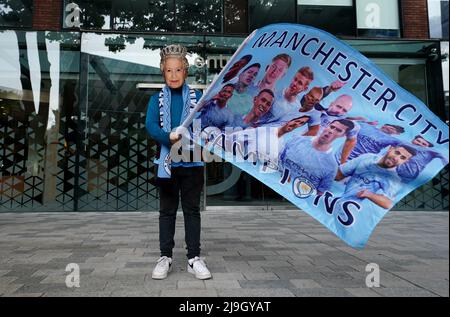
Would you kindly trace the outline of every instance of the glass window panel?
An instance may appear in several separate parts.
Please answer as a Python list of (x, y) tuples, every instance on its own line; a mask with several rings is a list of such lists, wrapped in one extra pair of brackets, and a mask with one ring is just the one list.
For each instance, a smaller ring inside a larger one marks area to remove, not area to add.
[(336, 35), (356, 36), (356, 31), (354, 9), (351, 1), (344, 0), (340, 1), (310, 1), (298, 0), (298, 17), (297, 19), (298, 23), (315, 27)]
[(398, 30), (377, 29), (376, 29), (358, 29), (358, 36), (361, 37), (387, 37), (396, 38), (400, 37), (400, 31)]
[[(182, 1), (174, 0), (156, 0), (152, 1), (134, 0), (125, 1), (113, 0), (98, 0), (92, 1), (80, 0), (75, 3), (79, 4), (81, 11), (81, 27), (85, 29), (104, 29), (129, 30), (159, 32), (169, 31), (211, 33), (223, 32), (223, 5), (221, 0), (208, 0), (204, 1), (194, 0), (186, 0)], [(238, 8), (233, 14), (233, 19), (229, 18), (229, 22), (227, 28), (234, 33), (244, 33), (247, 31), (246, 12), (246, 5), (241, 1), (228, 1), (228, 9)], [(66, 5), (72, 1), (65, 0)], [(236, 15), (237, 12), (241, 13)]]
[[(113, 0), (96, 0), (94, 1), (80, 0), (75, 2), (79, 7), (81, 11), (80, 17), (81, 23), (81, 27), (85, 29), (105, 29), (128, 30), (159, 32), (170, 31), (174, 31), (173, 0), (150, 0), (146, 1), (140, 0), (131, 0), (127, 1)], [(66, 17), (72, 11), (66, 11), (67, 5), (74, 2), (70, 0), (65, 0), (64, 15), (64, 22)]]
[(0, 0), (0, 26), (5, 27), (32, 27), (33, 4), (33, 0)]
[(0, 210), (19, 211), (62, 211), (74, 209), (76, 173), (74, 163), (78, 154), (77, 139), (78, 141), (77, 124), (73, 119), (76, 114), (78, 89), (79, 53), (80, 44), (79, 34), (73, 33), (46, 32), (0, 31), (0, 105), (0, 144), (2, 149), (0, 153)]
[(224, 25), (224, 33), (247, 33), (248, 29), (248, 22), (247, 15), (248, 1), (236, 0), (224, 0), (224, 7), (225, 11), (224, 20), (225, 18)]
[(429, 20), (430, 38), (439, 38), (448, 39), (449, 25), (448, 26), (449, 6), (449, 0), (428, 0), (428, 14)]
[(442, 32), (441, 11), (440, 0), (428, 0), (428, 13), (429, 21), (430, 37), (433, 38), (441, 38), (442, 36)]
[(442, 17), (441, 15), (442, 27), (442, 38), (448, 40), (449, 38), (449, 1), (441, 1), (441, 11)]
[(363, 54), (372, 53), (376, 53), (379, 55), (385, 54), (386, 56), (393, 53), (397, 53), (403, 55), (413, 55), (417, 53), (423, 52), (424, 48), (432, 46), (433, 42), (417, 41), (391, 40), (370, 40), (368, 39), (364, 40), (358, 39), (356, 40), (346, 40), (345, 42)]
[(207, 73), (207, 84), (210, 84), (214, 79), (226, 65), (236, 51), (244, 40), (246, 38), (238, 37), (229, 37), (213, 36), (206, 37), (206, 43), (207, 43), (205, 55), (206, 55), (205, 66), (204, 66)]
[[(111, 0), (98, 0), (90, 1), (80, 0), (75, 2), (79, 6), (80, 12), (80, 27), (86, 29), (111, 29)], [(69, 4), (75, 1), (65, 0), (64, 15), (65, 18), (72, 11), (66, 12), (65, 9)]]
[(80, 101), (84, 106), (81, 113), (86, 119), (86, 134), (83, 145), (85, 149), (86, 167), (83, 180), (79, 182), (84, 195), (79, 201), (79, 210), (152, 210), (158, 208), (157, 191), (154, 185), (154, 166), (152, 162), (157, 150), (156, 143), (148, 134), (145, 128), (146, 112), (150, 96), (160, 91), (164, 84), (159, 67), (160, 57), (160, 48), (168, 44), (177, 43), (185, 45), (190, 55), (188, 59), (191, 65), (187, 82), (193, 86), (199, 88), (197, 78), (196, 67), (191, 64), (200, 55), (202, 48), (202, 37), (190, 36), (173, 36), (157, 35), (141, 36), (118, 34), (83, 33), (82, 42), (82, 70), (87, 84), (83, 86)]
[(207, 0), (203, 1), (195, 0), (184, 0), (182, 1), (176, 1), (176, 31), (183, 32), (192, 32), (211, 33), (222, 32), (223, 29), (222, 24), (222, 0)]
[(377, 37), (400, 37), (400, 26), (398, 2), (390, 0), (356, 0), (357, 23), (358, 33), (359, 36)]
[(249, 10), (250, 32), (256, 29), (270, 24), (277, 23), (295, 23), (295, 1), (291, 0), (249, 0)]
[[(388, 75), (401, 85), (426, 103), (431, 92), (427, 90), (426, 61), (425, 57), (391, 58), (375, 58), (371, 56), (389, 56), (393, 53), (400, 55), (420, 55), (424, 47), (429, 46), (431, 42), (421, 41), (381, 40), (346, 40), (347, 43), (362, 53), (370, 56), (370, 59)], [(262, 203), (271, 206), (290, 205), (290, 203), (258, 181), (247, 178), (244, 172), (226, 162), (213, 162), (206, 165), (206, 206), (217, 206), (246, 205), (258, 205)], [(217, 63), (212, 62), (219, 58), (219, 60), (228, 59), (240, 44), (233, 41), (238, 38), (207, 36), (206, 54), (208, 59), (208, 83), (220, 71), (220, 67), (216, 67)], [(444, 177), (438, 177), (433, 181), (435, 185), (428, 185), (430, 191), (448, 187), (448, 183)], [(436, 206), (428, 209), (438, 209), (448, 205), (447, 195), (444, 199), (436, 199)], [(423, 198), (417, 196), (408, 200), (410, 207), (412, 201), (418, 206), (424, 203)], [(447, 175), (448, 171), (444, 171), (442, 175)], [(406, 198), (402, 202), (405, 206)], [(401, 204), (395, 208), (399, 209)], [(238, 42), (243, 42), (241, 38)]]
[(115, 0), (113, 3), (113, 27), (117, 30), (130, 30), (153, 31), (172, 31), (174, 19), (173, 14), (173, 1), (170, 0), (166, 1), (145, 1), (139, 0), (123, 1)]
[(297, 0), (298, 5), (311, 5), (330, 6), (353, 6), (353, 0)]
[(387, 74), (387, 75), (401, 86), (421, 100), (423, 103), (428, 105), (428, 98), (425, 61), (418, 59), (411, 59), (407, 61), (400, 59), (392, 59), (372, 58), (372, 61)]

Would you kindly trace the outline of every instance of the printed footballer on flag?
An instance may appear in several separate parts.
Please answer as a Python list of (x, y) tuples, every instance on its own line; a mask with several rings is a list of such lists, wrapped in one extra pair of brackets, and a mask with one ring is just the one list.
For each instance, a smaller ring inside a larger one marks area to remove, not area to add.
[(357, 51), (326, 32), (310, 27), (291, 24), (274, 24), (255, 31), (246, 39), (220, 74), (211, 85), (183, 126), (189, 126), (195, 117), (202, 134), (196, 141), (215, 154), (229, 161), (270, 187), (320, 222), (352, 247), (363, 247), (377, 224), (388, 211), (407, 194), (433, 178), (448, 162), (448, 127), (417, 98), (402, 88)]

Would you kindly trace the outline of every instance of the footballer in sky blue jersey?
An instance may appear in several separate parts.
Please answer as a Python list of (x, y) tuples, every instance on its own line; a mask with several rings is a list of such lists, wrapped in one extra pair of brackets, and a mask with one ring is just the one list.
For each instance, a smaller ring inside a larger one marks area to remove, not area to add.
[(440, 159), (443, 165), (448, 164), (448, 160), (441, 154), (432, 150), (433, 144), (425, 139), (425, 138), (419, 135), (415, 137), (410, 145), (412, 147), (416, 150), (416, 155), (407, 162), (398, 167), (397, 168), (397, 173), (401, 178), (403, 182), (407, 183), (416, 179), (419, 175), (433, 159)]
[[(376, 154), (380, 153), (381, 150), (389, 146), (395, 146), (401, 143), (400, 139), (395, 138), (395, 135), (398, 135), (404, 132), (404, 128), (396, 125), (386, 124), (379, 128), (365, 122), (359, 122), (360, 128), (359, 133), (358, 131), (357, 141), (353, 149), (348, 158), (348, 160), (352, 160), (361, 155), (369, 153)], [(343, 151), (338, 151), (337, 155), (342, 152)]]
[(315, 188), (319, 194), (323, 193), (331, 188), (338, 169), (338, 165), (332, 153), (332, 143), (337, 139), (344, 136), (348, 130), (353, 128), (353, 122), (343, 119), (332, 122), (319, 136), (313, 137), (304, 137), (292, 138), (285, 146), (284, 150), (280, 153), (279, 160), (279, 165), (280, 169), (284, 174), (287, 169), (291, 179), (302, 178), (308, 180)]
[(298, 111), (292, 112), (286, 114), (278, 120), (278, 122), (284, 124), (292, 120), (297, 117), (302, 116), (306, 116), (310, 117), (310, 121), (308, 123), (308, 127), (311, 128), (311, 127), (320, 125), (321, 119), (320, 121), (321, 115), (321, 113), (315, 109), (310, 110), (302, 112)]
[(309, 102), (315, 102), (313, 106), (322, 108), (319, 103), (323, 99), (331, 93), (341, 89), (345, 84), (344, 82), (336, 81), (322, 88), (318, 87), (315, 87), (309, 91), (306, 95), (301, 95), (300, 93), (307, 90), (310, 83), (314, 78), (312, 71), (309, 67), (303, 67), (296, 74), (287, 88), (282, 91), (277, 93), (275, 97), (276, 99), (274, 105), (269, 113), (275, 118), (282, 118), (285, 114), (294, 112), (302, 108), (310, 108)]
[(313, 107), (322, 99), (323, 95), (323, 89), (320, 87), (314, 87), (304, 96), (300, 105), (294, 108), (280, 117), (276, 118), (275, 117), (267, 121), (268, 123), (275, 122), (281, 125), (301, 115), (306, 115), (310, 117), (310, 121), (308, 123), (308, 131), (302, 135), (307, 136), (316, 136), (320, 128), (320, 112)]
[[(323, 109), (321, 112), (321, 130), (327, 127), (332, 121), (343, 118), (352, 119), (347, 117), (348, 112), (352, 109), (353, 104), (352, 101), (352, 97), (348, 95), (340, 95), (337, 99), (332, 102), (327, 109)], [(351, 139), (356, 138), (360, 129), (360, 125), (355, 122), (355, 126), (352, 130), (347, 133), (346, 138)]]
[(222, 88), (218, 94), (217, 94), (202, 107), (199, 118), (201, 119), (202, 124), (202, 130), (206, 127), (212, 126), (221, 129), (225, 128), (227, 126), (233, 126), (234, 120), (234, 115), (232, 111), (227, 108), (227, 104), (228, 100), (232, 97), (234, 90), (234, 86), (231, 84), (227, 84)]
[(314, 73), (310, 67), (302, 67), (297, 71), (295, 75), (292, 79), (288, 87), (281, 91), (276, 94), (275, 99), (276, 99), (274, 105), (270, 111), (270, 114), (275, 118), (279, 118), (287, 113), (298, 109), (300, 105), (302, 97), (299, 93), (306, 91), (314, 78)]
[(276, 127), (264, 126), (256, 128), (250, 128), (235, 132), (227, 137), (227, 149), (230, 149), (232, 143), (237, 143), (245, 156), (252, 152), (256, 153), (256, 156), (263, 165), (259, 172), (268, 173), (279, 171), (278, 162), (279, 153), (282, 152), (287, 140), (293, 139), (288, 136), (297, 137), (292, 135), (296, 129), (304, 125), (308, 122), (309, 118), (308, 116), (302, 116), (292, 120), (280, 127)]
[(227, 106), (234, 114), (238, 114), (242, 115), (247, 113), (251, 110), (253, 96), (257, 94), (257, 89), (254, 83), (255, 80), (261, 67), (260, 63), (254, 63), (246, 68), (241, 72), (236, 80), (231, 82), (234, 86), (234, 92), (232, 97), (228, 101)]
[(354, 128), (347, 133), (345, 142), (341, 149), (341, 151), (337, 153), (336, 158), (339, 164), (346, 162), (350, 154), (353, 150), (357, 142), (357, 137), (360, 130), (360, 126), (356, 120), (363, 120), (366, 118), (358, 117), (349, 117), (347, 116), (353, 106), (353, 98), (349, 95), (343, 94), (336, 98), (326, 109), (321, 107), (320, 105), (315, 106), (316, 109), (321, 111), (321, 124), (320, 129), (322, 130), (328, 126), (331, 122), (337, 119), (344, 118), (354, 121)]
[(263, 120), (264, 115), (269, 111), (273, 104), (274, 98), (274, 93), (269, 89), (262, 89), (258, 94), (258, 95), (253, 98), (253, 106), (249, 113), (242, 117), (242, 122), (235, 126), (248, 127), (257, 127), (262, 125), (267, 122)]
[(259, 91), (267, 89), (274, 91), (276, 83), (285, 75), (292, 62), (292, 58), (287, 54), (282, 53), (278, 55), (273, 58), (271, 64), (267, 65), (264, 76), (257, 85)]
[(251, 89), (250, 93), (253, 93), (255, 91), (256, 87), (253, 85), (261, 67), (262, 66), (258, 63), (254, 63), (246, 68), (239, 74), (238, 79), (236, 83), (234, 83), (235, 91), (235, 93), (241, 94), (244, 93), (249, 93), (248, 89)]
[(396, 168), (407, 162), (416, 155), (415, 150), (406, 145), (402, 144), (394, 147), (390, 147), (386, 154), (382, 155), (372, 154), (364, 154), (340, 166), (339, 171), (336, 177), (338, 181), (348, 177), (344, 193), (341, 197), (345, 198), (360, 201), (368, 199), (382, 208), (389, 209), (393, 206), (397, 194), (400, 190), (402, 186), (401, 180), (396, 171)]

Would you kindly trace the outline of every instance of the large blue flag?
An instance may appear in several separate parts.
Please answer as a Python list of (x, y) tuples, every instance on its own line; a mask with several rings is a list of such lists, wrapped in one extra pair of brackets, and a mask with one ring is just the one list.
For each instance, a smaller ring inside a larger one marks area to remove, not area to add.
[(310, 27), (291, 24), (274, 24), (255, 31), (247, 38), (206, 92), (183, 126), (188, 126), (195, 117), (195, 126), (202, 131), (201, 138), (196, 138), (208, 151), (229, 161), (270, 187), (320, 222), (352, 247), (363, 247), (377, 224), (388, 211), (407, 194), (433, 178), (448, 162), (448, 127), (419, 100), (397, 84), (360, 53), (326, 32)]

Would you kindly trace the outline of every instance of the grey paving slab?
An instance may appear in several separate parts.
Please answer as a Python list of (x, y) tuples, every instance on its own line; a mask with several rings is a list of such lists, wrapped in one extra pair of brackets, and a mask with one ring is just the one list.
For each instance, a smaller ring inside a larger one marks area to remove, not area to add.
[(177, 282), (177, 288), (180, 289), (190, 289), (195, 290), (202, 289), (206, 289), (205, 281), (197, 280), (191, 280), (187, 281), (185, 280), (181, 280)]
[(262, 288), (264, 289), (226, 289), (218, 291), (218, 296), (223, 297), (262, 297), (266, 298), (273, 297), (295, 297), (293, 293), (290, 290), (277, 288), (273, 289), (268, 289)]
[(117, 297), (159, 297), (162, 291), (158, 290), (154, 290), (150, 291), (144, 290), (138, 290), (130, 288), (131, 289), (122, 289), (115, 291), (111, 292), (110, 296)]
[[(113, 296), (112, 292), (106, 291), (99, 291), (89, 292), (82, 290), (70, 290), (66, 291), (59, 291), (57, 292), (51, 291), (42, 294), (43, 297), (109, 297)], [(132, 291), (128, 291), (128, 293), (130, 292)]]
[(346, 291), (355, 297), (381, 297), (381, 295), (377, 293), (373, 290), (369, 288), (365, 287), (367, 288), (345, 288), (345, 292)]
[(179, 289), (175, 290), (162, 290), (160, 296), (165, 297), (218, 297), (218, 295), (217, 290), (213, 289), (203, 290), (195, 289), (193, 290), (189, 289)]
[(294, 295), (298, 297), (311, 297), (309, 296), (318, 297), (353, 297), (353, 295), (345, 289), (341, 288), (313, 288), (305, 289), (307, 288), (303, 288), (301, 289), (295, 289), (291, 290)]
[(293, 287), (294, 285), (288, 280), (266, 280), (260, 281), (262, 280), (256, 280), (258, 281), (252, 280), (254, 281), (239, 281), (240, 286), (243, 288), (279, 288), (288, 289)]
[[(363, 296), (449, 296), (449, 214), (445, 212), (391, 212), (380, 222), (364, 250), (357, 250), (349, 247), (310, 217), (295, 210), (241, 210), (237, 211), (203, 211), (202, 253), (213, 275), (212, 280), (200, 281), (186, 271), (183, 218), (181, 214), (177, 217), (173, 271), (165, 281), (151, 280), (151, 272), (158, 257), (158, 214), (153, 212), (117, 213), (81, 213), (35, 213), (31, 214), (1, 213), (0, 219), (0, 296), (243, 296), (284, 297), (299, 296)], [(80, 266), (80, 288), (69, 289), (65, 284), (66, 265), (74, 262)], [(364, 284), (367, 276), (366, 266), (371, 263), (379, 264), (380, 271), (380, 287), (369, 288)]]
[(43, 297), (44, 295), (44, 293), (25, 293), (15, 292), (15, 293), (7, 295), (9, 297)]
[(377, 293), (383, 296), (396, 297), (433, 297), (437, 295), (433, 293), (424, 289), (418, 288), (401, 288), (391, 287), (389, 288), (374, 288), (373, 290)]
[(290, 284), (291, 282), (295, 287), (296, 288), (321, 288), (322, 286), (314, 280), (302, 279), (293, 279), (295, 280), (290, 280)]
[(0, 296), (8, 296), (15, 293), (16, 291), (20, 290), (23, 286), (23, 284), (0, 284)]
[(213, 279), (205, 281), (205, 285), (207, 289), (211, 289), (212, 288), (217, 290), (232, 289), (240, 289), (241, 287), (238, 280), (216, 280), (214, 277)]
[(214, 272), (213, 278), (215, 281), (228, 280), (243, 280), (247, 278), (243, 276), (245, 275), (241, 273), (220, 273)]
[(366, 284), (365, 279), (361, 279), (335, 278), (319, 278), (314, 280), (324, 288), (333, 288), (337, 287), (342, 288), (362, 288), (366, 286)]
[(275, 274), (273, 272), (261, 273), (254, 273), (248, 272), (250, 273), (244, 273), (243, 276), (244, 276), (246, 280), (275, 280), (280, 278)]

